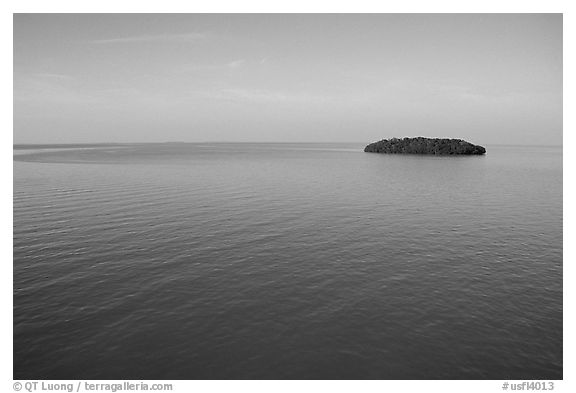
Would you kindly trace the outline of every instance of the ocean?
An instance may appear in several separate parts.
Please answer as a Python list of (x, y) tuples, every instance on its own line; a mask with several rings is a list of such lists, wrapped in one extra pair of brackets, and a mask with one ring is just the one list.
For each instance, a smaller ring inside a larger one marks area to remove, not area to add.
[(13, 245), (14, 379), (549, 379), (563, 379), (562, 298), (562, 147), (487, 146), (486, 156), (424, 156), (363, 153), (364, 144), (170, 143), (112, 145), (84, 148), (14, 150)]

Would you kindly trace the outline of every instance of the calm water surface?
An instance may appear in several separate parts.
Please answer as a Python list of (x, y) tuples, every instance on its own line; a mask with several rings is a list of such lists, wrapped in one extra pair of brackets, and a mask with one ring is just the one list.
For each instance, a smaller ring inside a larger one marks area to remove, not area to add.
[(110, 146), (96, 149), (15, 151), (14, 171), (14, 379), (558, 379), (562, 378), (562, 148), (488, 146), (486, 157), (434, 157), (368, 154), (355, 144), (155, 144)]

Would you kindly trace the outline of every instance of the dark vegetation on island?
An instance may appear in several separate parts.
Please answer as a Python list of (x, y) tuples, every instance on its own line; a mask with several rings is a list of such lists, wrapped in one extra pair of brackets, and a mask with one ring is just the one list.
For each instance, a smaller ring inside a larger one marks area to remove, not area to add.
[(450, 139), (417, 137), (415, 138), (408, 138), (398, 139), (400, 138), (385, 139), (370, 144), (365, 147), (364, 152), (395, 154), (421, 154), (444, 155), (481, 155), (486, 153), (486, 149), (481, 146), (472, 144), (460, 139)]

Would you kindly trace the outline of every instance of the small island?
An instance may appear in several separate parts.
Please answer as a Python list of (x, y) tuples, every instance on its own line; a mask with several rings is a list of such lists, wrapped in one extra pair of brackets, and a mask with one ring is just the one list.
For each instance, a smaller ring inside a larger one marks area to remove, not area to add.
[(385, 139), (370, 144), (365, 147), (364, 152), (394, 154), (420, 154), (443, 155), (482, 155), (486, 153), (486, 149), (484, 147), (470, 143), (460, 139), (433, 138), (418, 137), (414, 138), (408, 138), (398, 139), (400, 138)]

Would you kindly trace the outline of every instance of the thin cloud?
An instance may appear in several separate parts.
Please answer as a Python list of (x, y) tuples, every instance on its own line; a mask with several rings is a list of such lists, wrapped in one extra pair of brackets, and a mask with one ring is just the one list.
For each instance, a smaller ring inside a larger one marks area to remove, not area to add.
[(237, 59), (239, 60), (235, 60), (228, 63), (227, 66), (230, 68), (238, 68), (244, 65), (247, 62), (243, 59)]
[(212, 98), (225, 100), (228, 101), (247, 102), (258, 103), (278, 103), (301, 104), (317, 104), (333, 102), (334, 101), (334, 97), (313, 94), (305, 92), (289, 92), (255, 89), (228, 88), (230, 89), (220, 89), (216, 92), (212, 93)]
[(74, 77), (69, 75), (64, 74), (52, 73), (46, 73), (42, 72), (40, 73), (36, 73), (30, 74), (34, 77), (50, 79), (55, 80), (70, 80), (74, 79)]
[(206, 33), (202, 33), (194, 32), (195, 33), (171, 34), (143, 35), (119, 37), (104, 39), (92, 40), (91, 43), (96, 44), (113, 44), (136, 43), (151, 43), (182, 42), (194, 42), (205, 39), (208, 35)]
[(253, 62), (243, 59), (237, 59), (233, 60), (220, 63), (206, 63), (202, 64), (196, 63), (189, 63), (178, 65), (173, 66), (173, 72), (180, 73), (185, 73), (197, 71), (222, 71), (238, 69), (242, 67), (246, 67), (254, 64)]

